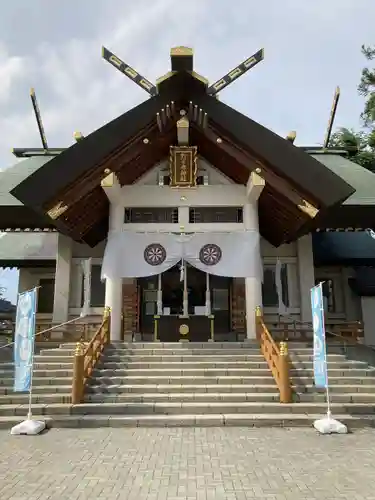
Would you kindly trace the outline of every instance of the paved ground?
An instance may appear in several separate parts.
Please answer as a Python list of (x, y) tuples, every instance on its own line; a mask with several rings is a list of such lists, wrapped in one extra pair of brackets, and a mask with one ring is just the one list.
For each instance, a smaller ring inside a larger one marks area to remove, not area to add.
[(312, 430), (218, 428), (184, 429), (77, 429), (55, 430), (38, 437), (13, 437), (7, 432), (0, 431), (0, 500), (79, 500), (83, 499), (102, 500), (173, 500), (247, 499), (284, 500), (328, 499), (375, 500), (375, 431), (361, 431), (345, 436), (319, 436)]

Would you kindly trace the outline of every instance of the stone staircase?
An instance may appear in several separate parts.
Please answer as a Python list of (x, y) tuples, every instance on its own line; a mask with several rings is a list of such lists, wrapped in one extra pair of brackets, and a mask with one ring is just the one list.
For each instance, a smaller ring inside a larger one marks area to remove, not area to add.
[[(99, 426), (284, 426), (310, 425), (326, 413), (325, 392), (314, 388), (312, 373), (312, 347), (305, 344), (289, 344), (295, 403), (280, 405), (278, 390), (266, 363), (256, 343), (196, 343), (144, 343), (116, 344), (108, 346), (87, 387), (84, 404), (70, 405), (70, 396), (73, 365), (74, 344), (67, 344), (60, 347), (42, 348), (35, 358), (33, 401), (33, 415), (47, 419), (52, 426), (88, 427)], [(332, 411), (334, 416), (351, 427), (368, 426), (375, 423), (375, 370), (362, 361), (350, 361), (337, 348), (329, 346), (328, 360)], [(0, 426), (9, 427), (26, 417), (28, 395), (12, 393), (13, 365), (3, 361), (0, 366)]]

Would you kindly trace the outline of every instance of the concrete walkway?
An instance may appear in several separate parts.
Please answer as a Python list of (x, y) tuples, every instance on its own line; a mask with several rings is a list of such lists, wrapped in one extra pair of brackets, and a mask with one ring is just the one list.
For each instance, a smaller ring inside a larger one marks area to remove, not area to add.
[(114, 429), (66, 429), (54, 430), (37, 437), (14, 437), (5, 431), (0, 431), (0, 500), (79, 500), (83, 499), (108, 500), (210, 500), (238, 500), (247, 499), (282, 500), (330, 499), (375, 500), (375, 431), (358, 431), (348, 436), (318, 436), (313, 429), (293, 429), (198, 428), (172, 429), (159, 428)]

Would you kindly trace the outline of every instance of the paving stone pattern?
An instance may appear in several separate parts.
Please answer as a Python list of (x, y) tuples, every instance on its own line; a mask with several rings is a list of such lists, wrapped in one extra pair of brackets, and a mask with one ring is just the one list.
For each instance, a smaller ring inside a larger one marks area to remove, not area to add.
[(371, 430), (359, 430), (348, 436), (318, 436), (313, 429), (302, 428), (290, 430), (281, 429), (211, 428), (143, 428), (103, 429), (54, 429), (43, 435), (35, 437), (13, 437), (6, 431), (0, 431), (0, 500), (7, 500), (191, 500), (233, 500), (252, 499), (275, 500), (347, 500), (375, 500), (375, 433)]

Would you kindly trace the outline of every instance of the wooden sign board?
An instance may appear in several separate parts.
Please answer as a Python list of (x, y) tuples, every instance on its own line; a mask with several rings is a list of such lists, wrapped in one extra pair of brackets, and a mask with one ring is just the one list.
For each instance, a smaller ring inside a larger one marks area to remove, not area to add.
[(196, 186), (197, 166), (197, 146), (170, 146), (170, 167), (171, 187), (192, 187)]

